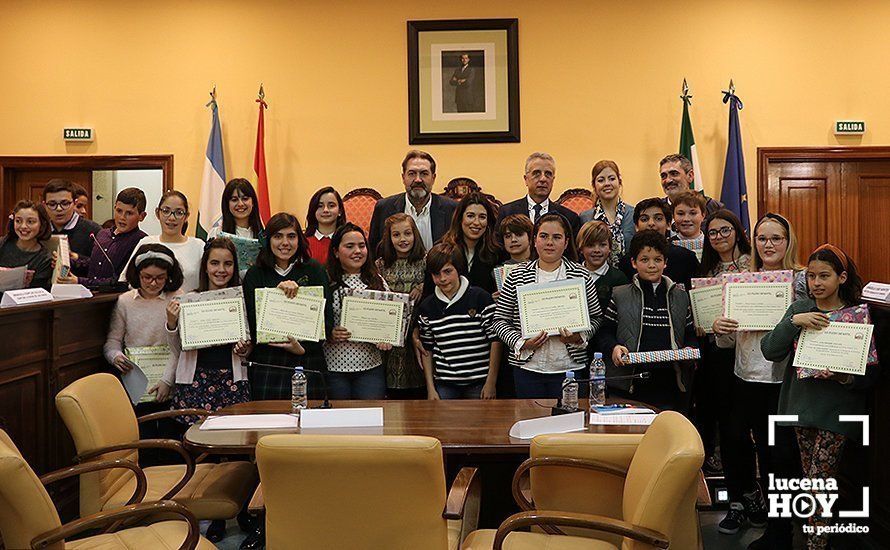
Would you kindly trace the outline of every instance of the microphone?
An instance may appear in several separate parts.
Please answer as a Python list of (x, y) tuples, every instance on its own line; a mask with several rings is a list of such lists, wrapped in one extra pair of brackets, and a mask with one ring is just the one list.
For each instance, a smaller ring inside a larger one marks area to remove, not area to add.
[[(322, 383), (323, 397), (323, 404), (316, 408), (327, 409), (333, 408), (329, 400), (328, 391), (325, 377), (323, 372), (318, 370), (302, 368), (304, 373), (310, 373), (320, 378)], [(245, 367), (263, 367), (293, 371), (295, 367), (290, 367), (282, 365), (278, 365), (242, 360), (241, 365)]]
[(96, 289), (101, 292), (106, 291), (111, 292), (126, 291), (128, 286), (126, 283), (121, 283), (115, 280), (118, 277), (114, 267), (114, 264), (97, 239), (95, 233), (91, 232), (89, 235), (100, 251), (108, 262), (111, 270), (111, 281), (106, 285), (97, 285)]
[[(596, 381), (612, 381), (638, 379), (648, 379), (650, 376), (650, 372), (635, 373), (637, 374), (597, 378)], [(562, 407), (561, 399), (562, 395), (560, 395), (555, 406), (551, 408), (551, 416), (555, 416), (578, 411), (568, 411), (563, 408)], [(574, 383), (579, 384), (584, 384), (588, 385), (596, 380), (592, 378), (578, 379), (574, 379)]]

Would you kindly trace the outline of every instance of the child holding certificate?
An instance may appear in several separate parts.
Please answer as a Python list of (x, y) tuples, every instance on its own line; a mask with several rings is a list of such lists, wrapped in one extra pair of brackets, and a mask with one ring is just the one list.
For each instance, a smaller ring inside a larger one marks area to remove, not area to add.
[[(256, 288), (280, 288), (289, 299), (295, 297), (302, 286), (323, 286), (326, 301), (325, 306), (326, 333), (330, 334), (332, 315), (330, 307), (331, 299), (328, 279), (325, 269), (316, 261), (310, 258), (308, 245), (298, 220), (291, 214), (282, 212), (273, 216), (266, 227), (266, 240), (257, 258), (257, 263), (247, 271), (243, 283), (244, 297), (253, 340), (256, 340)], [(290, 336), (287, 342), (256, 345), (250, 356), (251, 361), (284, 367), (302, 366), (309, 369), (325, 372), (326, 368), (321, 343), (314, 341), (299, 341)], [(285, 368), (255, 366), (249, 369), (248, 375), (252, 400), (290, 399), (292, 371)], [(321, 383), (310, 378), (309, 397), (315, 399), (322, 396)]]
[(52, 284), (51, 279), (53, 271), (52, 261), (45, 244), (51, 235), (52, 229), (50, 218), (44, 206), (27, 200), (17, 202), (7, 229), (7, 235), (0, 240), (0, 267), (11, 268), (25, 266), (34, 272), (29, 288), (41, 287), (49, 290)]
[(309, 201), (305, 233), (311, 257), (326, 266), (330, 248), (331, 238), (336, 229), (346, 223), (346, 215), (343, 201), (339, 193), (332, 187), (328, 186), (316, 191)]
[[(250, 342), (242, 341), (235, 343), (188, 351), (182, 350), (179, 328), (180, 305), (178, 301), (170, 301), (166, 308), (166, 327), (172, 358), (162, 379), (148, 393), (157, 393), (157, 401), (165, 401), (173, 397), (173, 408), (182, 409), (196, 408), (212, 411), (237, 403), (249, 401), (249, 391), (247, 379), (247, 369), (241, 365), (242, 359), (249, 355), (252, 347)], [(210, 240), (202, 258), (198, 292), (202, 292), (240, 286), (237, 262), (237, 250), (229, 238), (220, 237)], [(183, 416), (176, 419), (189, 425), (198, 420), (192, 416)]]
[(501, 351), (501, 344), (491, 330), (495, 305), (489, 293), (482, 289), (471, 285), (466, 277), (459, 274), (464, 270), (463, 255), (456, 248), (446, 243), (434, 245), (427, 255), (427, 270), (431, 273), (436, 287), (434, 293), (423, 300), (418, 309), (418, 322), (422, 344), (430, 352), (423, 356), (424, 372), (427, 384), (428, 399), (495, 399)]
[[(637, 233), (630, 242), (629, 255), (637, 273), (630, 284), (614, 288), (602, 328), (596, 336), (607, 365), (607, 376), (627, 376), (635, 373), (637, 368), (624, 362), (628, 352), (657, 351), (698, 347), (690, 307), (689, 296), (680, 286), (664, 275), (665, 261), (668, 251), (668, 243), (662, 232), (645, 230)], [(692, 366), (688, 362), (659, 364), (647, 369), (650, 378), (643, 380), (622, 379), (608, 382), (614, 393), (653, 405), (663, 410), (674, 410), (687, 414), (690, 402)]]
[[(223, 191), (221, 201), (222, 223), (211, 229), (207, 237), (209, 241), (217, 237), (222, 232), (248, 239), (259, 239), (263, 231), (262, 223), (259, 212), (257, 195), (252, 185), (246, 178), (234, 178), (227, 183)], [(242, 265), (240, 269), (246, 269)]]
[[(794, 367), (794, 347), (803, 329), (820, 330), (829, 325), (829, 312), (859, 304), (862, 286), (855, 264), (842, 250), (830, 244), (825, 244), (816, 249), (809, 257), (806, 274), (810, 297), (796, 301), (789, 307), (782, 320), (761, 340), (761, 350), (765, 359), (772, 361), (787, 361), (778, 401), (778, 415), (797, 415), (795, 426), (804, 478), (836, 478), (843, 449), (849, 439), (862, 441), (861, 422), (840, 422), (840, 415), (866, 415), (868, 400), (867, 390), (876, 380), (878, 369), (870, 367), (864, 376), (821, 371), (816, 377), (800, 379)], [(826, 535), (807, 534), (808, 549), (821, 549), (828, 547)], [(825, 525), (827, 521), (815, 513), (809, 520), (810, 526)]]
[(348, 222), (336, 229), (331, 238), (331, 249), (328, 258), (327, 269), (331, 285), (333, 321), (334, 326), (329, 339), (323, 345), (324, 353), (328, 368), (328, 383), (330, 398), (337, 399), (381, 400), (386, 396), (386, 374), (384, 370), (381, 351), (388, 351), (393, 347), (386, 343), (350, 342), (351, 334), (348, 329), (340, 325), (344, 288), (379, 290), (389, 291), (388, 287), (379, 274), (374, 261), (369, 260), (368, 241), (362, 229)]
[[(567, 371), (577, 371), (587, 367), (587, 343), (591, 334), (595, 333), (602, 321), (602, 315), (594, 283), (587, 269), (574, 261), (576, 254), (569, 221), (560, 214), (550, 213), (541, 216), (532, 231), (538, 258), (511, 271), (498, 298), (492, 329), (506, 346), (510, 365), (513, 369), (517, 398), (557, 398), (561, 396), (562, 384)], [(550, 336), (544, 331), (525, 339), (522, 334), (517, 287), (522, 285), (560, 281), (568, 279), (580, 279), (584, 281), (584, 292), (591, 327), (589, 331), (572, 332), (562, 328), (559, 334)], [(587, 387), (582, 386), (578, 391), (585, 392)]]
[[(397, 213), (388, 217), (384, 222), (383, 239), (378, 247), (377, 267), (392, 292), (408, 293), (415, 304), (419, 301), (423, 290), (424, 275), (426, 270), (425, 257), (426, 252), (414, 219), (405, 213)], [(417, 398), (421, 396), (424, 384), (423, 373), (414, 353), (406, 347), (395, 347), (384, 356), (388, 397), (395, 399)]]
[[(756, 479), (755, 452), (763, 479), (769, 473), (782, 477), (794, 477), (800, 471), (797, 447), (793, 431), (788, 427), (777, 427), (775, 432), (776, 444), (770, 447), (767, 441), (768, 416), (777, 414), (781, 384), (788, 360), (770, 361), (762, 355), (760, 344), (767, 331), (736, 331), (738, 322), (720, 316), (713, 324), (717, 347), (735, 350), (734, 372), (729, 390), (723, 393), (725, 400), (719, 406), (728, 412), (721, 417), (720, 443), (725, 476), (730, 498), (730, 511), (717, 527), (721, 533), (732, 534), (747, 524), (758, 526), (768, 522), (768, 527), (756, 548), (791, 548), (792, 526), (790, 520), (775, 518), (768, 520), (762, 488), (758, 486)], [(768, 213), (754, 226), (754, 246), (751, 264), (753, 271), (793, 270), (796, 274), (795, 287), (797, 300), (806, 298), (805, 270), (797, 262), (797, 238), (790, 223), (780, 215)]]

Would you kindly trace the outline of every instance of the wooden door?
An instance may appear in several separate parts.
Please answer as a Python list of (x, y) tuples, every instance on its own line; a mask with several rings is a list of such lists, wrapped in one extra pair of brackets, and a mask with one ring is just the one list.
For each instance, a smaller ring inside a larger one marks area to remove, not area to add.
[(845, 188), (843, 195), (848, 200), (841, 207), (844, 218), (842, 241), (845, 247), (856, 260), (864, 281), (890, 282), (890, 161), (861, 161), (843, 163), (843, 184)]
[(42, 170), (36, 171), (23, 170), (15, 172), (15, 195), (18, 200), (26, 198), (36, 202), (42, 201), (43, 189), (48, 181), (56, 178), (65, 179), (84, 187), (91, 199), (88, 203), (88, 214), (91, 214), (92, 190), (92, 171), (86, 170), (56, 170), (46, 171)]

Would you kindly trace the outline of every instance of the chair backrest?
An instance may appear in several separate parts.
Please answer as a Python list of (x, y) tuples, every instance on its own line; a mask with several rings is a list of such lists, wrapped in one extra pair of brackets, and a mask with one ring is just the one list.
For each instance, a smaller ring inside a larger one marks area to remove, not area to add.
[(561, 205), (579, 214), (584, 211), (593, 208), (595, 202), (591, 190), (582, 188), (573, 188), (567, 190), (560, 195), (556, 202)]
[[(77, 380), (60, 391), (55, 398), (56, 407), (74, 442), (78, 455), (106, 446), (137, 441), (139, 437), (138, 423), (131, 403), (120, 381), (111, 374), (102, 373), (88, 376)], [(82, 516), (100, 511), (105, 502), (124, 485), (134, 479), (134, 473), (122, 468), (80, 475), (80, 511)], [(138, 463), (138, 451), (122, 451), (103, 455), (102, 459), (123, 459)]]
[(631, 462), (625, 484), (623, 503), (623, 519), (630, 523), (655, 530), (671, 537), (674, 530), (683, 528), (677, 521), (677, 517), (686, 517), (682, 508), (691, 506), (694, 511), (695, 501), (688, 502), (687, 497), (691, 488), (696, 487), (698, 474), (704, 459), (704, 451), (701, 439), (696, 429), (689, 420), (677, 412), (667, 411), (659, 414), (647, 430)]
[[(36, 475), (22, 456), (18, 449), (5, 431), (0, 430), (0, 531), (6, 549), (31, 548), (31, 542), (36, 536), (61, 526), (60, 519), (49, 495)], [(64, 542), (52, 546), (52, 550), (64, 547)]]
[(268, 548), (287, 548), (297, 541), (305, 548), (344, 548), (357, 549), (402, 548), (447, 549), (447, 522), (442, 516), (446, 500), (446, 491), (442, 450), (439, 441), (433, 438), (414, 436), (357, 436), (281, 434), (262, 437), (256, 446), (256, 457), (263, 488), (266, 512), (266, 539)]
[(367, 235), (369, 231), (374, 208), (378, 200), (382, 198), (381, 194), (375, 190), (370, 188), (358, 188), (347, 193), (343, 200), (346, 214), (346, 219), (362, 228)]

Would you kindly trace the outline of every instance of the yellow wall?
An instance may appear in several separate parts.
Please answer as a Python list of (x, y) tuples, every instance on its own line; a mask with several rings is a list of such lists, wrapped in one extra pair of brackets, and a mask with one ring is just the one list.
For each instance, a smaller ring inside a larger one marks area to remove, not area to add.
[[(259, 82), (265, 83), (268, 103), (266, 144), (273, 210), (288, 209), (303, 215), (311, 191), (329, 183), (342, 190), (371, 185), (386, 195), (400, 189), (399, 163), (407, 148), (406, 19), (519, 17), (522, 143), (427, 146), (439, 162), (438, 190), (452, 177), (469, 175), (504, 201), (522, 196), (522, 160), (533, 150), (549, 151), (558, 161), (557, 191), (588, 183), (590, 166), (600, 158), (616, 159), (623, 171), (626, 199), (632, 201), (658, 193), (657, 160), (677, 147), (681, 109), (680, 84), (686, 76), (693, 92), (693, 119), (708, 194), (718, 196), (725, 152), (727, 112), (720, 93), (732, 76), (743, 101), (742, 127), (751, 204), (755, 205), (757, 146), (887, 144), (890, 140), (889, 72), (884, 69), (890, 52), (886, 30), (890, 3), (817, 1), (555, 2), (512, 0), (245, 2), (3, 1), (0, 13), (0, 155), (174, 153), (176, 187), (197, 199), (210, 118), (204, 106), (211, 85), (218, 85), (228, 177), (253, 176), (252, 165), (257, 115), (254, 101)], [(834, 119), (866, 119), (869, 131), (863, 138), (836, 139), (832, 133)], [(93, 126), (98, 139), (89, 145), (66, 145), (60, 137), (63, 126)]]

